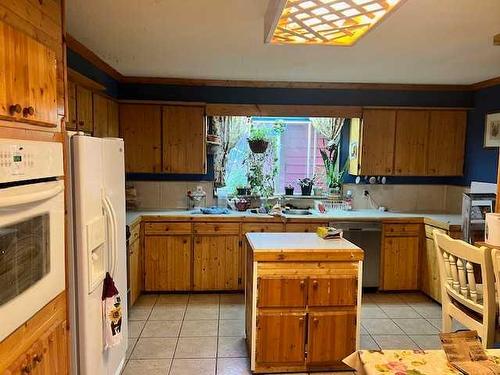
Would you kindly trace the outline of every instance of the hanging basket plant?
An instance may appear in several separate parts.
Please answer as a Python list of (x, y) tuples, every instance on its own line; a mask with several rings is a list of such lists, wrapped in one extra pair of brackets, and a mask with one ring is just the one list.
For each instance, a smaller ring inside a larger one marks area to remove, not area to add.
[(267, 132), (265, 128), (252, 127), (248, 138), (248, 142), (250, 149), (253, 153), (260, 154), (265, 153), (269, 145), (269, 141), (267, 137)]

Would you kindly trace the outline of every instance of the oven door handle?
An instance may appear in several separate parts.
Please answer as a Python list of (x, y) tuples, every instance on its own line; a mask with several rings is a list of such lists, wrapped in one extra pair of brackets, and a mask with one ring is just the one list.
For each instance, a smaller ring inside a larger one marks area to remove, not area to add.
[[(40, 184), (40, 186), (23, 186), (19, 187), (19, 194), (9, 194), (3, 197), (0, 197), (0, 208), (6, 208), (26, 204), (32, 204), (41, 201), (49, 199), (59, 194), (64, 190), (64, 186), (62, 181), (57, 181), (53, 182), (49, 182)], [(40, 187), (44, 187), (41, 190)]]

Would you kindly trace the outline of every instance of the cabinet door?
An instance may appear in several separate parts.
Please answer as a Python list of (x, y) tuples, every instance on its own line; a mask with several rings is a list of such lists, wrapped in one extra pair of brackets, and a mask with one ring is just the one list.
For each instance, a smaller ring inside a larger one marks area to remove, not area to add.
[(206, 131), (205, 108), (200, 106), (163, 106), (163, 171), (169, 173), (192, 174), (202, 174), (206, 173)]
[(88, 89), (78, 85), (76, 87), (77, 120), (78, 130), (87, 133), (93, 133), (93, 113), (92, 92)]
[(396, 110), (364, 110), (363, 112), (360, 167), (359, 174), (368, 175), (390, 175), (393, 173), (394, 153), (394, 142), (396, 127)]
[(119, 108), (120, 114), (120, 123), (121, 135), (124, 139), (125, 155), (125, 166), (127, 172), (157, 173), (161, 172), (161, 107), (153, 105), (120, 104)]
[(427, 171), (427, 156), (429, 112), (422, 110), (397, 110), (396, 124), (394, 174), (408, 176), (424, 176)]
[(145, 278), (145, 291), (187, 291), (191, 289), (191, 236), (187, 235), (171, 236), (145, 236), (144, 256)]
[(324, 226), (328, 226), (328, 222), (316, 222), (314, 223), (287, 223), (286, 226), (286, 232), (298, 232), (311, 233), (315, 233), (318, 227)]
[(258, 278), (257, 283), (257, 307), (306, 307), (307, 289), (307, 279), (303, 277), (279, 277), (263, 276)]
[(240, 276), (240, 258), (241, 256), (239, 235), (201, 235), (194, 238), (194, 290), (240, 290), (243, 286)]
[(356, 310), (349, 310), (347, 311), (325, 312), (314, 312), (309, 314), (308, 325), (308, 356), (307, 360), (309, 368), (328, 366), (333, 366), (346, 367), (342, 364), (342, 360), (356, 350)]
[(260, 365), (304, 365), (305, 361), (305, 320), (306, 314), (301, 312), (297, 313), (280, 313), (262, 313), (257, 316), (256, 351), (256, 362)]
[(69, 80), (67, 84), (68, 88), (68, 112), (66, 120), (66, 129), (69, 130), (75, 131), (77, 130), (76, 97), (76, 84), (70, 81)]
[(425, 242), (425, 248), (422, 254), (422, 281), (421, 285), (422, 291), (438, 302), (441, 302), (441, 286), (440, 281), (439, 266), (437, 260), (437, 256), (433, 239), (426, 237)]
[(107, 136), (112, 137), (119, 138), (119, 116), (118, 103), (112, 100), (108, 99), (107, 102)]
[(140, 240), (134, 240), (129, 246), (129, 264), (130, 296), (130, 303), (132, 306), (141, 294), (141, 281), (142, 277), (140, 261)]
[(383, 274), (382, 287), (383, 290), (418, 290), (419, 260), (419, 236), (387, 236), (383, 238), (382, 250), (383, 254), (382, 259)]
[(94, 123), (93, 136), (98, 137), (108, 137), (108, 128), (108, 99), (102, 96), (97, 94), (93, 94), (93, 121)]
[(427, 174), (431, 176), (459, 176), (463, 175), (466, 130), (467, 114), (465, 111), (431, 111), (430, 115), (428, 141), (429, 142), (428, 155)]
[(357, 297), (357, 275), (337, 275), (335, 276), (313, 277), (309, 279), (308, 305), (313, 307), (320, 306), (352, 306), (356, 305)]

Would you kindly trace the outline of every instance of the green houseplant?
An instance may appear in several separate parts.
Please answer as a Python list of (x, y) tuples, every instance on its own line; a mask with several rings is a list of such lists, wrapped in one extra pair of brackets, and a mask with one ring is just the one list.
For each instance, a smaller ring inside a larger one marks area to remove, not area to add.
[(312, 177), (314, 178), (308, 178), (308, 177), (300, 179), (298, 179), (298, 182), (301, 188), (301, 192), (302, 196), (310, 196), (311, 194), (312, 188), (314, 184), (315, 178), (315, 176)]
[(251, 126), (250, 133), (248, 137), (248, 143), (250, 148), (253, 153), (260, 154), (264, 153), (267, 149), (269, 144), (268, 133), (265, 128), (261, 127)]

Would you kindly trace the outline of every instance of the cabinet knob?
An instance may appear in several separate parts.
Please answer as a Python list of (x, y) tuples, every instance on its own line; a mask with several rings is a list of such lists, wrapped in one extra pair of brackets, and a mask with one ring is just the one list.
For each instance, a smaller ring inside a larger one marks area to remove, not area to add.
[(27, 107), (26, 106), (23, 110), (23, 117), (27, 117), (35, 115), (34, 114), (34, 108), (31, 106)]
[(35, 354), (33, 357), (33, 362), (39, 363), (42, 362), (43, 358), (43, 354), (41, 353), (39, 354)]
[(303, 289), (305, 285), (305, 281), (303, 280), (301, 281), (300, 282), (300, 288)]
[(22, 374), (30, 374), (32, 371), (32, 365), (30, 364), (26, 364), (28, 365), (23, 366), (21, 370)]
[(9, 107), (9, 112), (12, 116), (13, 115), (17, 113), (21, 113), (22, 109), (21, 105), (19, 104), (14, 104)]
[(314, 324), (317, 325), (319, 324), (319, 320), (316, 318), (314, 318), (313, 321)]
[(301, 316), (298, 320), (300, 325), (301, 324), (304, 322), (304, 318), (302, 317)]
[(319, 281), (315, 280), (313, 282), (313, 288), (316, 289), (318, 288), (318, 282)]

